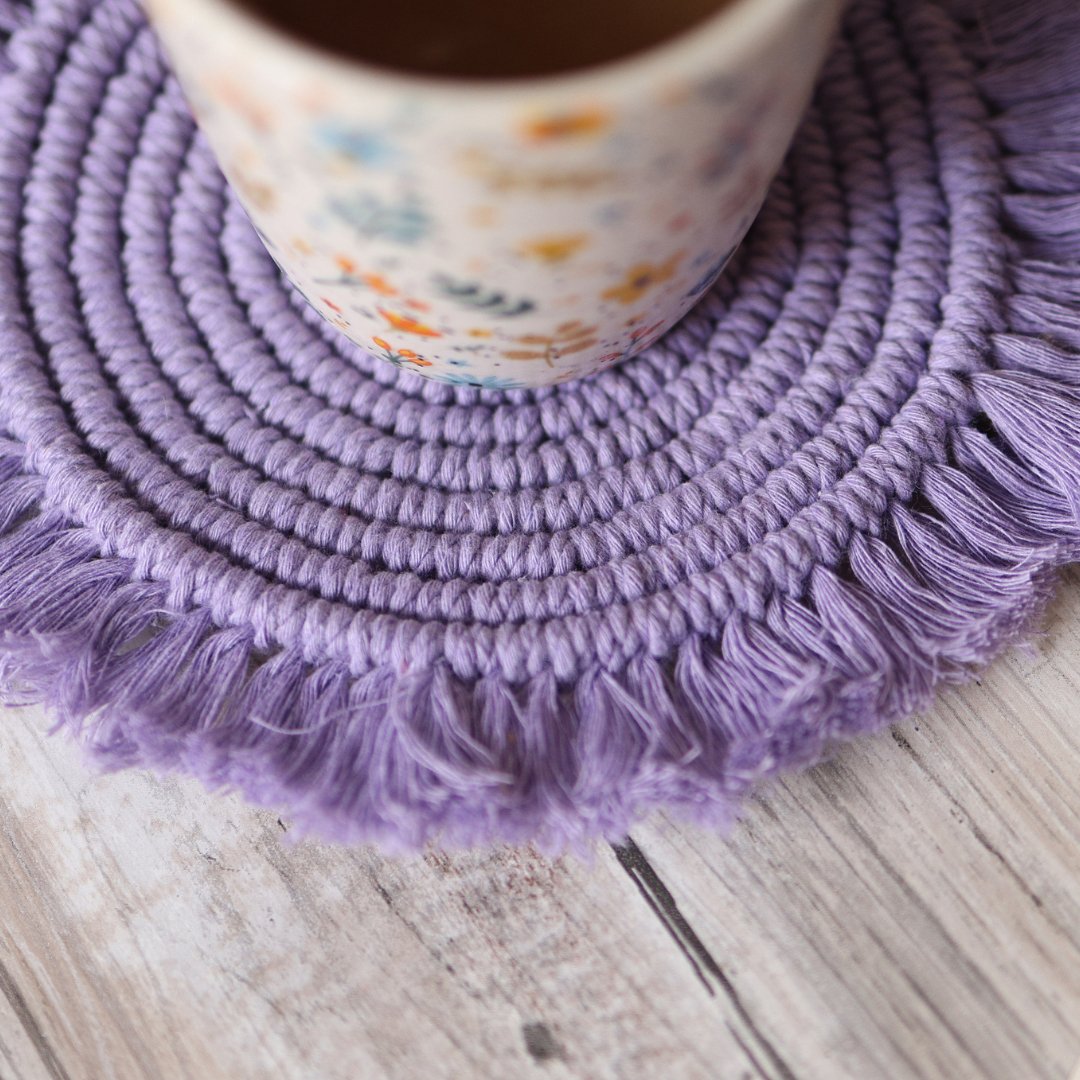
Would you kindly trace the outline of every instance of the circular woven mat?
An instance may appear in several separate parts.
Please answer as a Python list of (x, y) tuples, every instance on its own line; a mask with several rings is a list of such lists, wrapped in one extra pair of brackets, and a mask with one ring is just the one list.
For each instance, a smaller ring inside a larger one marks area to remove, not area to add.
[(814, 761), (836, 741), (911, 713), (940, 679), (959, 676), (1021, 632), (1045, 599), (1049, 570), (1078, 551), (1080, 323), (1080, 144), (1066, 119), (1077, 117), (1077, 17), (1068, 1), (1039, 0), (1020, 13), (924, 0), (857, 0), (794, 149), (753, 232), (722, 281), (681, 325), (639, 359), (590, 379), (547, 390), (503, 393), (429, 383), (372, 359), (337, 335), (284, 282), (224, 183), (133, 0), (7, 2), (0, 138), (0, 458), (0, 650), (9, 691), (42, 697), (105, 763), (181, 769), (287, 812), (324, 835), (401, 845), (531, 838), (554, 845), (617, 833), (656, 805), (718, 822), (761, 776)]

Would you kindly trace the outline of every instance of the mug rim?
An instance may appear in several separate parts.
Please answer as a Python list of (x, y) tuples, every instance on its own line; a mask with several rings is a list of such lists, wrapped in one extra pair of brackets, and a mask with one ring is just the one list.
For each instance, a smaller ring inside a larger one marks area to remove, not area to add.
[(701, 22), (637, 52), (590, 66), (547, 74), (518, 77), (484, 77), (429, 75), (355, 59), (289, 33), (238, 0), (183, 0), (187, 4), (202, 3), (233, 23), (235, 30), (246, 36), (254, 35), (289, 64), (316, 65), (337, 79), (346, 79), (366, 88), (381, 87), (467, 100), (473, 104), (497, 103), (501, 108), (514, 99), (560, 96), (577, 97), (609, 91), (613, 85), (625, 91), (648, 86), (673, 71), (719, 70), (753, 53), (758, 44), (767, 41), (785, 16), (807, 0), (731, 0)]

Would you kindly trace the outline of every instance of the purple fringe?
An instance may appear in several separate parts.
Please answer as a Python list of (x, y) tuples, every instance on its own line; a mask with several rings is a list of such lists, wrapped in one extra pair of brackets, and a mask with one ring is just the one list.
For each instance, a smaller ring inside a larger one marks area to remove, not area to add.
[[(814, 764), (838, 741), (878, 728), (926, 706), (940, 682), (964, 679), (1028, 629), (1050, 597), (1054, 569), (1080, 554), (1080, 17), (1047, 0), (992, 11), (972, 0), (965, 10), (986, 50), (981, 80), (1014, 189), (1002, 208), (1015, 253), (1010, 276), (1015, 291), (983, 369), (967, 376), (982, 416), (953, 432), (947, 460), (925, 466), (915, 500), (896, 500), (878, 534), (854, 533), (841, 564), (815, 569), (804, 597), (775, 595), (756, 616), (734, 614), (716, 641), (689, 636), (672, 662), (641, 656), (616, 673), (597, 667), (568, 687), (547, 670), (515, 685), (493, 677), (462, 683), (445, 668), (378, 671), (358, 677), (336, 663), (312, 668), (297, 649), (264, 656), (248, 629), (216, 626), (204, 611), (170, 611), (166, 586), (134, 580), (131, 562), (101, 554), (97, 539), (44, 507), (44, 481), (25, 463), (21, 445), (0, 437), (0, 678), (12, 700), (38, 699), (109, 768), (144, 765), (193, 773), (212, 788), (237, 788), (258, 804), (287, 809), (299, 826), (341, 841), (373, 840), (395, 849), (440, 843), (535, 840), (547, 847), (582, 846), (598, 834), (617, 839), (643, 813), (660, 804), (702, 822), (727, 824), (751, 786), (783, 768)], [(0, 2), (0, 31), (17, 26), (22, 5)]]

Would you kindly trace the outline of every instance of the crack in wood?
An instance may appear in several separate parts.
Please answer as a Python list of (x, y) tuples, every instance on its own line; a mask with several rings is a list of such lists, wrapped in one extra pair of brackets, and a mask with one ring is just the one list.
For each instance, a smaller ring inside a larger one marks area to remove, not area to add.
[(7, 1000), (35, 1049), (50, 1078), (54, 1080), (70, 1080), (70, 1076), (60, 1061), (33, 1014), (10, 972), (0, 959), (0, 991)]
[[(990, 855), (996, 859), (1018, 887), (1037, 909), (1044, 910), (1044, 902), (1012, 864), (994, 844), (959, 801), (927, 766), (906, 736), (894, 728), (890, 733), (897, 746), (910, 756), (926, 777), (948, 801), (955, 812), (959, 814), (961, 822), (970, 830), (973, 837)], [(1064, 932), (1060, 926), (1043, 911), (1044, 916), (1055, 928)]]
[[(768, 1074), (763, 1067), (747, 1042), (740, 1035), (734, 1026), (728, 1022), (725, 1026), (754, 1069), (754, 1074), (764, 1080), (769, 1080)], [(752, 1075), (748, 1073), (744, 1077), (749, 1077)]]
[[(794, 1074), (756, 1024), (732, 983), (680, 909), (676, 900), (634, 839), (628, 836), (623, 843), (611, 845), (620, 864), (634, 883), (644, 899), (689, 963), (695, 974), (711, 997), (716, 997), (717, 986), (732, 1006), (740, 1021), (769, 1061), (776, 1075), (783, 1080), (796, 1080)], [(768, 1076), (749, 1049), (744, 1046), (749, 1059), (762, 1076)]]

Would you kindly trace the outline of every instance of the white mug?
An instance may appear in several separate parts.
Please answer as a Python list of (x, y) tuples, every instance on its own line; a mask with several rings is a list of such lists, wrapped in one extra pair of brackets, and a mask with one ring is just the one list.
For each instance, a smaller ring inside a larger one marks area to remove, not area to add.
[(362, 348), (402, 368), (442, 381), (498, 389), (541, 386), (583, 376), (634, 355), (661, 337), (710, 287), (753, 221), (807, 104), (844, 0), (733, 0), (697, 28), (636, 55), (578, 72), (510, 80), (448, 79), (391, 71), (331, 55), (281, 32), (229, 0), (143, 0), (197, 117), (229, 181), (281, 269), (322, 315)]

